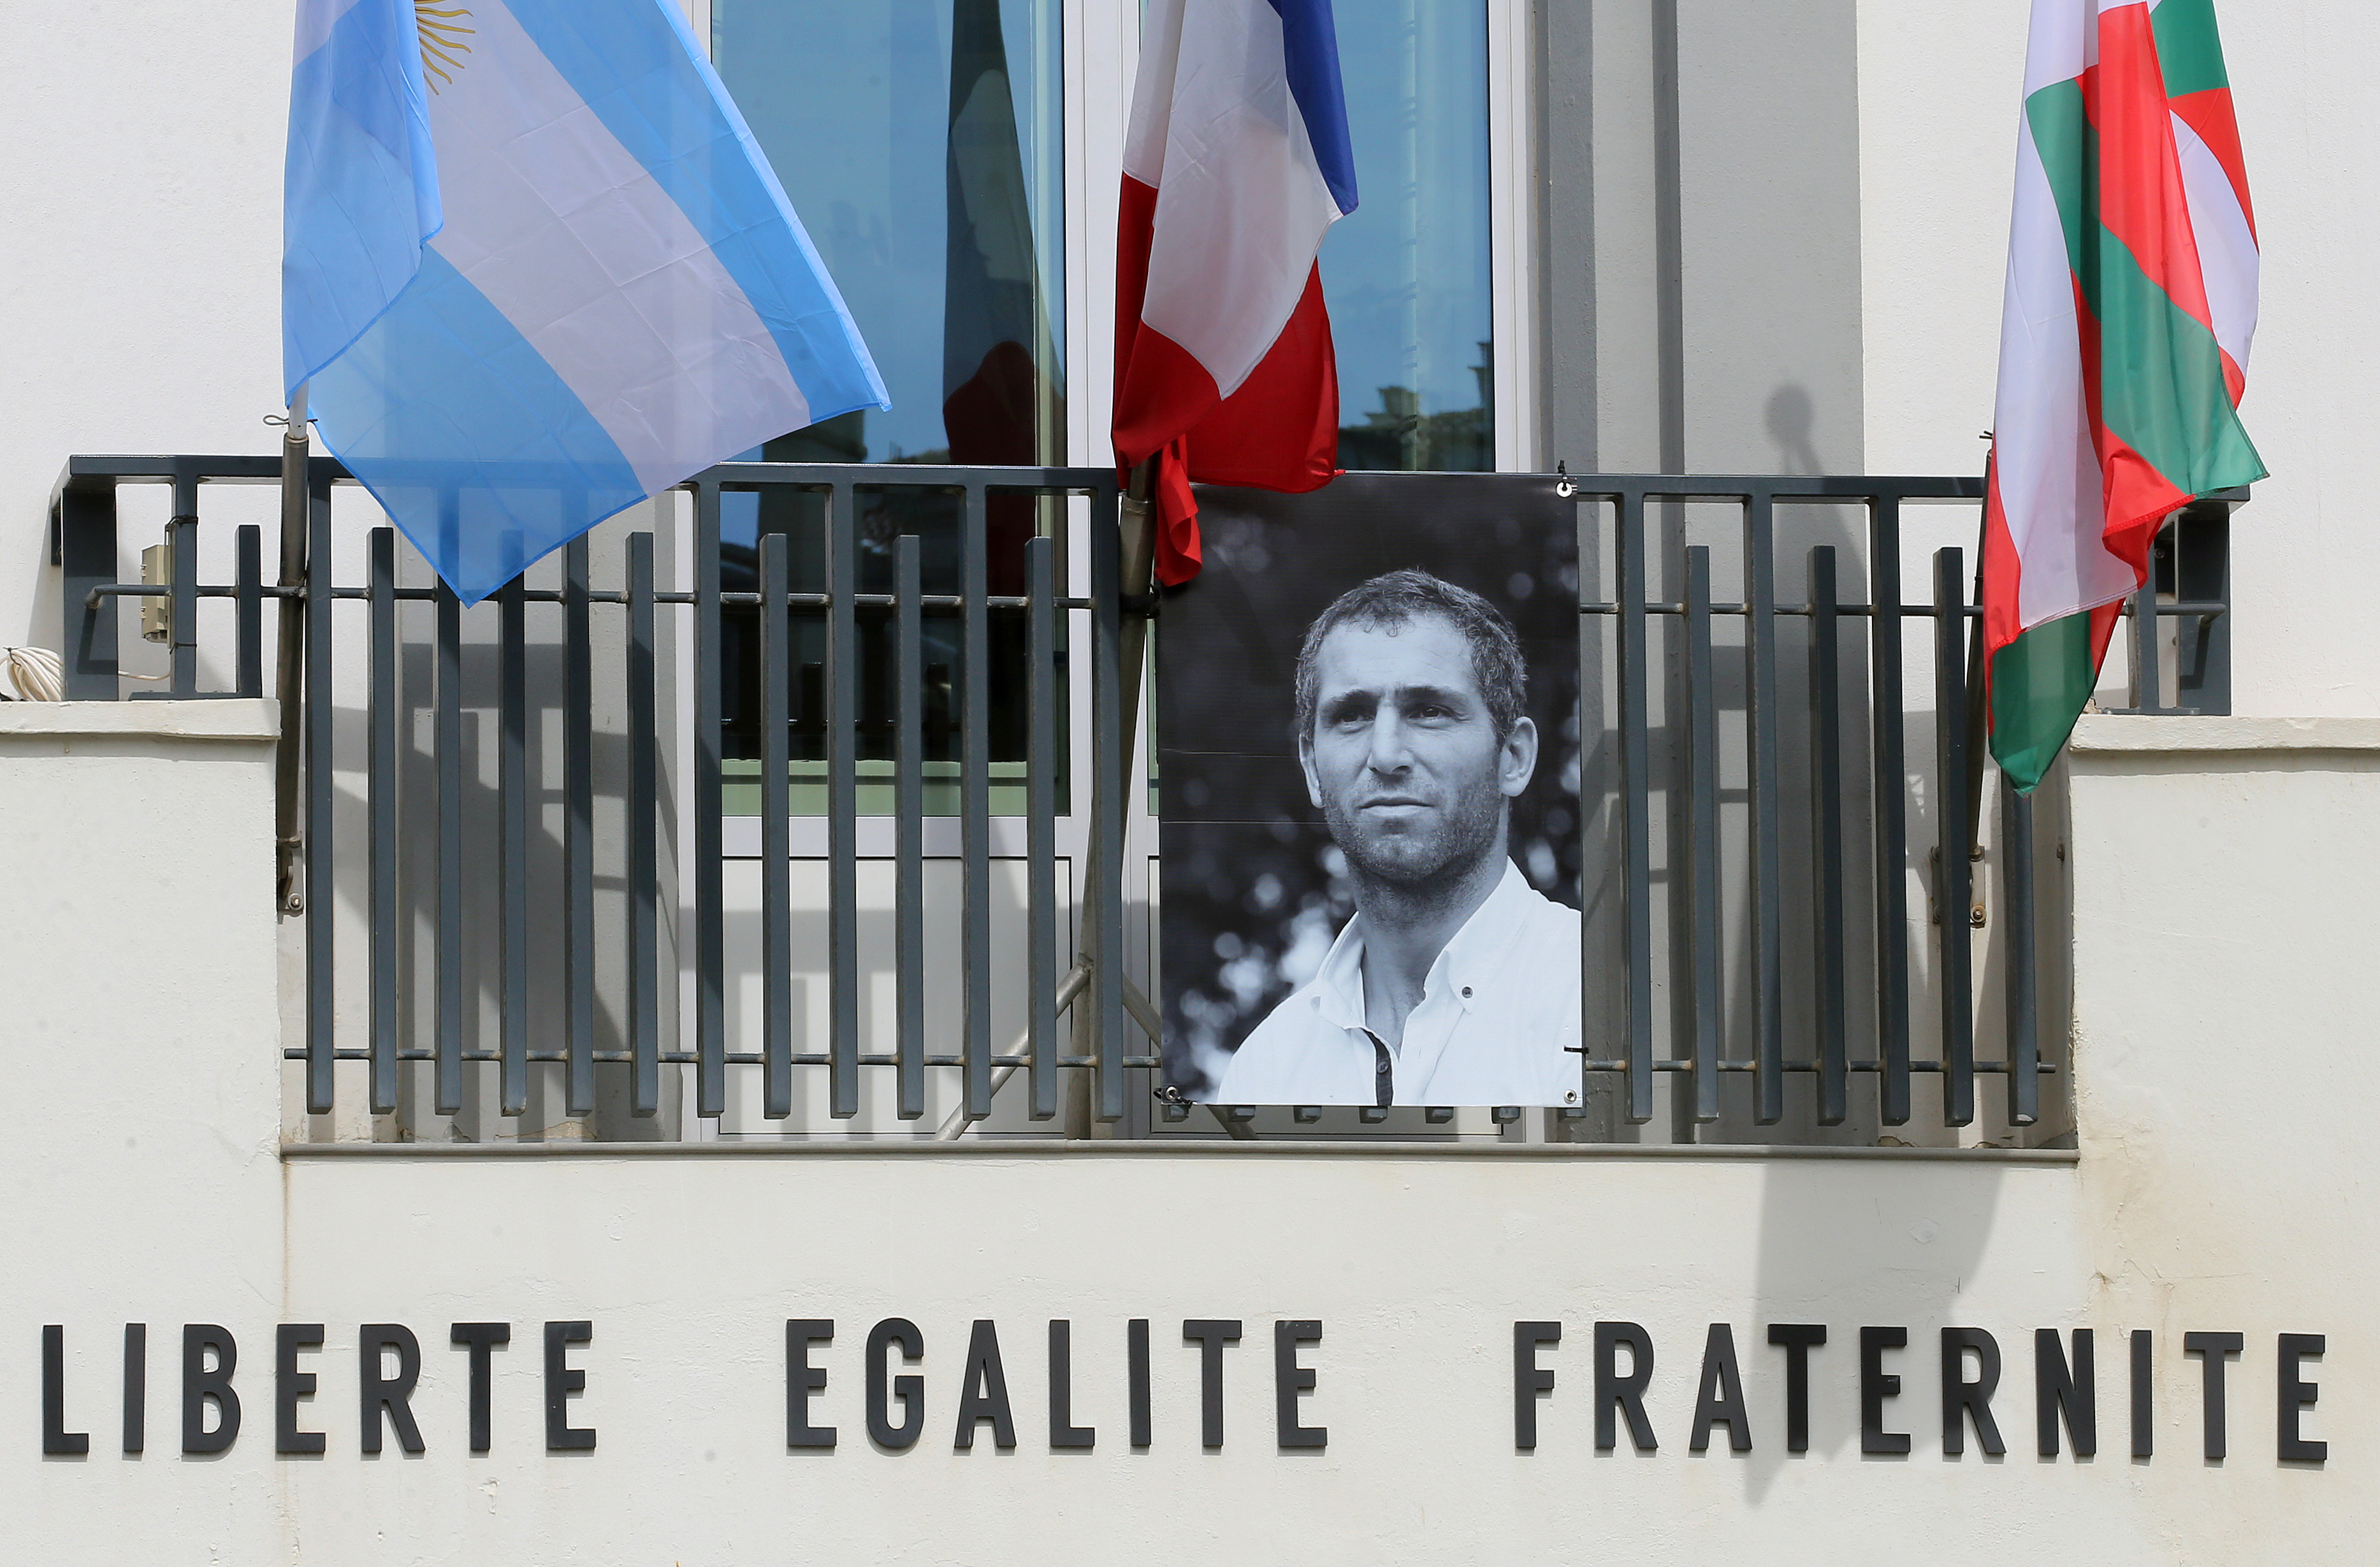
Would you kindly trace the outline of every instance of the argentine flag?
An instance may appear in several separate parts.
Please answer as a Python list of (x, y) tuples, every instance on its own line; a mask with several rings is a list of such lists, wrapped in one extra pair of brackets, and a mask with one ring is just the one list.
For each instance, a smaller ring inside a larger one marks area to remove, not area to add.
[(601, 519), (771, 437), (859, 407), (888, 406), (880, 377), (784, 192), (672, 0), (299, 0), (285, 194), (284, 370), (291, 397), (303, 383), (322, 437), (466, 602), (477, 601)]

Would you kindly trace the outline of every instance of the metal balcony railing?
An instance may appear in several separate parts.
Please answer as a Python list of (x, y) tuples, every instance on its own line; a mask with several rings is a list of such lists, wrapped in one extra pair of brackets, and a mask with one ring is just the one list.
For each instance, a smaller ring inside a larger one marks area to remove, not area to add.
[[(277, 483), (275, 457), (79, 457), (68, 463), (54, 504), (69, 698), (117, 698), (123, 601), (164, 603), (166, 698), (198, 698), (206, 665), (229, 668), (228, 694), (264, 695), (266, 605), (300, 618), (291, 720), (303, 848), (285, 913), (304, 920), (303, 1110), (332, 1112), (352, 1072), (372, 1114), (531, 1111), (534, 1067), (554, 1063), (563, 1113), (702, 1121), (749, 1099), (762, 1123), (883, 1112), (922, 1130), (951, 1074), (949, 1133), (986, 1120), (1013, 1075), (1020, 1132), (1063, 1118), (1127, 1135), (1256, 1134), (1245, 1108), (1205, 1113), (1156, 1094), (1160, 1026), (1126, 926), (1148, 904), (1126, 874), (1142, 600), (1122, 590), (1113, 470), (728, 464), (608, 528), (615, 571), (600, 582), (589, 540), (467, 610), (385, 526), (370, 529), (359, 581), (334, 579), (334, 460), (310, 463), (306, 548), (283, 582), (263, 581), (262, 524), (235, 525), (229, 584), (200, 582), (201, 499), (218, 485)], [(2040, 955), (2064, 905), (2035, 870), (2034, 802), (1999, 791), (1996, 903), (1979, 896), (1981, 720), (1968, 559), (1955, 547), (1934, 555), (1930, 602), (1902, 600), (1903, 508), (1980, 497), (1969, 479), (1476, 475), (1477, 510), (1518, 486), (1579, 502), (1585, 684), (1581, 744), (1622, 895), (1587, 921), (1620, 966), (1607, 1023), (1589, 1018), (1585, 1107), (1547, 1111), (1557, 1141), (1605, 1106), (1619, 1127), (1656, 1122), (1664, 1092), (1675, 1127), (1900, 1126), (1920, 1120), (1919, 1080), (1937, 1081), (1941, 1125), (1974, 1123), (1981, 1082), (1998, 1078), (2006, 1127), (2038, 1127), (2063, 1051)], [(2169, 676), (2188, 711), (2228, 705), (2220, 504), (2185, 517), (2136, 616), (2138, 708), (2157, 711)], [(117, 491), (169, 484), (171, 562), (157, 582), (122, 580)], [(1803, 590), (1779, 601), (1779, 515), (1803, 507), (1852, 517), (1850, 563), (1828, 542), (1803, 552)], [(731, 963), (724, 866), (757, 852), (759, 940)], [(1999, 992), (1977, 1039), (1976, 928), (1996, 906)], [(889, 919), (863, 936), (862, 861), (890, 872)], [(233, 601), (231, 645), (201, 661), (200, 602)], [(798, 937), (795, 877), (822, 870), (816, 938)], [(820, 1038), (795, 978), (816, 946), (825, 997)], [(957, 917), (928, 898), (929, 862), (955, 866)], [(757, 1028), (731, 1027), (731, 980), (758, 986)], [(339, 951), (342, 886), (361, 923), (362, 963)], [(929, 1027), (928, 990), (954, 975), (955, 1017)], [(994, 898), (994, 859), (1022, 870), (1021, 898)], [(2167, 624), (2183, 627), (2177, 662), (2159, 654)]]

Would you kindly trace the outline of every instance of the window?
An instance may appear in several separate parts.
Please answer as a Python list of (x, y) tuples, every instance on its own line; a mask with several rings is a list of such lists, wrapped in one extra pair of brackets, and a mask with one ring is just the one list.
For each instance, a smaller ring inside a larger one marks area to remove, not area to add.
[(1331, 228), (1319, 261), (1333, 324), (1341, 383), (1341, 466), (1350, 469), (1488, 470), (1495, 468), (1487, 0), (1360, 0), (1338, 7), (1338, 36), (1360, 193), (1359, 210)]
[(893, 408), (849, 415), (769, 445), (769, 456), (783, 460), (1045, 463), (1062, 460), (1062, 140), (1059, 0), (716, 0), (713, 43), (717, 65), (840, 288), (883, 375)]
[[(777, 461), (1044, 465), (1064, 461), (1062, 126), (1060, 0), (715, 0), (714, 59), (844, 296), (883, 376), (893, 407), (853, 413), (766, 443), (760, 455)], [(961, 504), (953, 495), (882, 491), (860, 496), (859, 589), (890, 592), (895, 539), (918, 534), (927, 594), (957, 593)], [(756, 589), (759, 534), (788, 533), (795, 592), (823, 588), (822, 507), (816, 496), (728, 492), (722, 505), (722, 588)], [(730, 811), (755, 811), (760, 744), (756, 612), (732, 609), (723, 617), (725, 752)], [(994, 611), (991, 626), (993, 768), (996, 808), (1019, 809), (1025, 750), (1026, 623), (1016, 612)], [(927, 616), (929, 811), (953, 809), (963, 669), (954, 617)], [(864, 810), (890, 811), (892, 639), (886, 615), (863, 614), (860, 724)], [(823, 809), (822, 620), (796, 610), (792, 752), (797, 812)], [(1061, 508), (1026, 496), (991, 499), (990, 591), (1022, 593), (1024, 540), (1051, 528)]]

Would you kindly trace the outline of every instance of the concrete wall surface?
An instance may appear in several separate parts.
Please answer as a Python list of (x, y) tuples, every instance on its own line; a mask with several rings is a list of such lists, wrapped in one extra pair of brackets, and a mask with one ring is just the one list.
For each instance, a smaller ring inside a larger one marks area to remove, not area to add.
[[(273, 702), (0, 704), (0, 1048), (21, 1135), (0, 1140), (0, 1343), (20, 1339), (0, 1403), (16, 1419), (21, 1477), (0, 1485), (0, 1553), (14, 1561), (273, 1561), (284, 1555), (271, 1471), (174, 1458), (180, 1433), (170, 1403), (182, 1326), (276, 1311), (285, 1276), (276, 1103), (279, 1087), (273, 802)], [(121, 1367), (122, 1322), (148, 1318), (154, 1405), (142, 1460), (122, 1459), (120, 1422), (106, 1421), (88, 1460), (40, 1456), (42, 1325), (91, 1322), (67, 1342), (77, 1357)], [(181, 1485), (131, 1487), (158, 1469), (183, 1472)], [(122, 1477), (100, 1490), (88, 1482), (118, 1468)]]
[[(2370, 306), (2368, 259), (2380, 245), (2380, 164), (2366, 154), (2370, 63), (2380, 55), (2380, 9), (2356, 0), (2219, 0), (2217, 6), (2261, 248), (2261, 310), (2240, 414), (2271, 474), (2232, 524), (2235, 712), (2256, 714), (2380, 715), (2380, 666), (2356, 594), (2380, 567), (2380, 542), (2365, 524), (2360, 492), (2380, 410), (2380, 316)], [(1865, 453), (1870, 473), (1980, 472), (1991, 424), (2029, 0), (1949, 6), (1861, 0), (1858, 21)], [(1944, 509), (1912, 546), (1976, 542), (1973, 512)]]
[[(191, 1562), (1324, 1561), (2074, 1560), (2110, 1563), (2350, 1561), (2380, 1500), (2380, 1375), (2368, 1333), (2380, 1241), (2353, 1071), (2373, 1025), (2359, 966), (2380, 869), (2380, 724), (2101, 719), (2079, 735), (2072, 784), (2079, 1150), (1481, 1148), (1447, 1151), (1080, 1144), (1040, 1150), (741, 1145), (307, 1148), (279, 1156), (266, 704), (0, 707), (0, 964), (8, 1075), (25, 1108), (0, 1155), (0, 1512), (13, 1561)], [(2001, 1363), (1990, 1411), (2006, 1455), (1943, 1451), (1941, 1330), (1985, 1330)], [(2036, 1331), (2094, 1330), (2096, 1455), (2061, 1421), (2056, 1459), (2039, 1455)], [(243, 1424), (225, 1452), (185, 1452), (185, 1325), (226, 1330)], [(923, 1435), (898, 1451), (868, 1433), (869, 1330), (897, 1317), (917, 1330)], [(839, 1433), (834, 1450), (788, 1449), (786, 1319), (831, 1319), (807, 1420)], [(1535, 1449), (1516, 1452), (1513, 1323), (1559, 1321)], [(1642, 1452), (1622, 1407), (1598, 1451), (1597, 1367), (1624, 1384), (1637, 1361), (1599, 1322), (1635, 1324), (1650, 1346)], [(1708, 1345), (1729, 1325), (1751, 1449), (1692, 1451), (1697, 1406), (1731, 1391)], [(2224, 1461), (2206, 1461), (2197, 1332), (2234, 1332)], [(359, 1343), (367, 1324), (403, 1325), (419, 1351), (375, 1355), (424, 1451), (364, 1396)], [(1827, 1327), (1809, 1360), (1808, 1452), (1790, 1452), (1782, 1323)], [(1096, 1432), (1090, 1451), (1052, 1450), (1050, 1319), (1071, 1323), (1071, 1422)], [(1222, 1444), (1207, 1449), (1196, 1319), (1242, 1325), (1219, 1357)], [(486, 1352), (489, 1451), (472, 1452), (469, 1322), (505, 1323), (509, 1344)], [(143, 1452), (125, 1454), (124, 1324), (146, 1323)], [(987, 1416), (954, 1448), (965, 1397), (994, 1408), (978, 1321), (993, 1323), (1014, 1447)], [(2131, 1458), (2130, 1331), (2149, 1330), (2152, 1458)], [(2283, 1333), (2325, 1336), (2288, 1379), (2289, 1427), (2326, 1456), (2282, 1458)], [(1133, 1444), (1129, 1322), (1149, 1321), (1147, 1447)], [(276, 1324), (321, 1325), (318, 1347), (278, 1354)], [(1294, 1426), (1325, 1427), (1323, 1447), (1283, 1446), (1281, 1388)], [(1319, 1324), (1291, 1354), (1285, 1374), (1275, 1322)], [(1905, 1330), (1906, 1347), (1862, 1347), (1870, 1328)], [(56, 1378), (44, 1377), (43, 1329), (59, 1328)]]

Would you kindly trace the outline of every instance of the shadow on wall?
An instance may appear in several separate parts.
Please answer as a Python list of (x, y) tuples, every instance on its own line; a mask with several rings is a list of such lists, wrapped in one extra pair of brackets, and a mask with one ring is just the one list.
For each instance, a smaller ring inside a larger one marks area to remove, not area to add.
[[(1909, 1343), (1886, 1356), (1886, 1369), (1900, 1378), (1900, 1397), (1886, 1402), (1882, 1429), (1908, 1436), (1908, 1454), (1863, 1456), (1866, 1463), (1906, 1464), (1931, 1448), (1940, 1463), (1939, 1400), (1928, 1396), (1937, 1383), (1940, 1326), (1984, 1326), (2002, 1334), (2003, 1368), (1996, 1411), (2011, 1455), (2020, 1450), (2009, 1393), (2017, 1389), (2020, 1356), (2005, 1334), (2016, 1325), (1964, 1321), (1957, 1303), (1963, 1282), (1973, 1277), (1989, 1241), (2004, 1171), (1937, 1163), (1874, 1169), (1877, 1179), (1863, 1184), (1865, 1212), (1847, 1212), (1826, 1197), (1841, 1187), (1820, 1161), (1779, 1160), (1768, 1164), (1763, 1187), (1755, 1295), (1761, 1314), (1740, 1350), (1748, 1385), (1766, 1381), (1776, 1396), (1753, 1402), (1755, 1448), (1744, 1458), (1744, 1496), (1760, 1503), (1786, 1470), (1815, 1455), (1861, 1456), (1860, 1329), (1863, 1324), (1906, 1327)], [(1769, 1347), (1768, 1328), (1772, 1323), (1823, 1324), (1828, 1341), (1809, 1353), (1810, 1453), (1789, 1453), (1783, 1415), (1785, 1350)], [(1972, 1448), (1965, 1463), (2001, 1464)]]
[(1765, 405), (1764, 420), (1767, 432), (1777, 447), (1779, 473), (1801, 476), (1815, 476), (1827, 471), (1814, 442), (1815, 405), (1811, 393), (1798, 383), (1788, 383), (1772, 393)]

